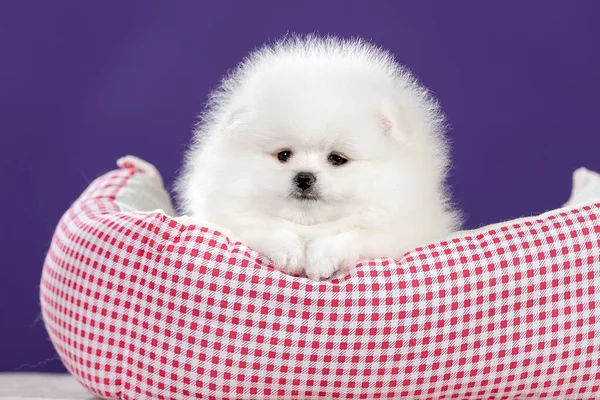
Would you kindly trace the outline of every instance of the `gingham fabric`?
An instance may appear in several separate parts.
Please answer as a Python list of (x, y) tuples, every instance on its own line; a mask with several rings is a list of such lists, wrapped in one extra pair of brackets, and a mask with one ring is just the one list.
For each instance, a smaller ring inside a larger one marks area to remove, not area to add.
[[(45, 263), (41, 285), (41, 307), (50, 338), (66, 367), (90, 391), (104, 399), (498, 399), (600, 399), (600, 222), (600, 204), (588, 204), (502, 224), (413, 250), (400, 261), (382, 259), (364, 263), (343, 279), (318, 283), (277, 272), (258, 253), (214, 230), (175, 219), (153, 207), (171, 210), (159, 177), (153, 167), (131, 157), (121, 163), (121, 168), (97, 179), (69, 209), (59, 223)], [(133, 210), (132, 203), (145, 205), (146, 209)]]

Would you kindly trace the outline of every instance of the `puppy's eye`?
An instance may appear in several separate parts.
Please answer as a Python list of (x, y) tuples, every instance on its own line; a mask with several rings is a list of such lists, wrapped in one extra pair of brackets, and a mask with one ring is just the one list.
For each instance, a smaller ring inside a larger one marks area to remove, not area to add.
[(282, 163), (286, 163), (291, 157), (293, 153), (289, 150), (284, 150), (277, 153), (277, 159)]
[(334, 166), (340, 166), (348, 162), (348, 159), (340, 155), (335, 153), (331, 153), (328, 157), (328, 162)]

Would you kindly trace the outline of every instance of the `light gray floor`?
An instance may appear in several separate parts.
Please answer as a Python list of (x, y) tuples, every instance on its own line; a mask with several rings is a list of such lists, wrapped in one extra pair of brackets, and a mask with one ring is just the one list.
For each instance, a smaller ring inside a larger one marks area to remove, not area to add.
[(40, 400), (44, 399), (59, 400), (93, 400), (97, 398), (90, 394), (69, 375), (59, 374), (15, 373), (0, 373), (0, 400), (12, 399), (17, 400), (23, 399), (30, 400)]

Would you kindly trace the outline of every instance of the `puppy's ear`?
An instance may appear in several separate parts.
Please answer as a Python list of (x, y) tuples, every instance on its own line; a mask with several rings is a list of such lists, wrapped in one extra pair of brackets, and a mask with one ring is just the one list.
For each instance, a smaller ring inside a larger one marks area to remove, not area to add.
[(403, 116), (399, 105), (397, 105), (392, 99), (386, 98), (381, 103), (378, 116), (382, 125), (384, 133), (402, 144), (407, 142), (410, 138), (410, 128), (407, 121)]
[(224, 116), (222, 123), (225, 130), (229, 130), (241, 121), (246, 113), (246, 109), (242, 107), (235, 107), (229, 112)]

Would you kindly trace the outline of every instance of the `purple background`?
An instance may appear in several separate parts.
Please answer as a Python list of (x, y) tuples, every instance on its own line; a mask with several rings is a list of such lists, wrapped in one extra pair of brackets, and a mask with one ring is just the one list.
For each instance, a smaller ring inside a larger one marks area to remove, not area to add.
[(457, 201), (468, 214), (468, 227), (541, 212), (559, 206), (569, 195), (572, 170), (582, 165), (600, 171), (600, 51), (600, 1), (429, 2), (359, 1), (211, 1), (207, 2), (123, 1), (46, 1), (4, 0), (0, 4), (0, 161), (2, 167), (0, 292), (0, 370), (62, 370), (39, 318), (38, 283), (44, 257), (58, 218), (92, 179), (112, 168), (117, 157), (132, 153), (158, 165), (169, 185), (174, 178), (194, 122), (210, 88), (253, 47), (289, 31), (360, 35), (388, 47), (434, 91), (443, 105), (453, 129), (450, 134), (454, 143), (454, 170), (451, 179)]

